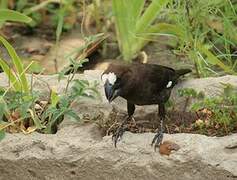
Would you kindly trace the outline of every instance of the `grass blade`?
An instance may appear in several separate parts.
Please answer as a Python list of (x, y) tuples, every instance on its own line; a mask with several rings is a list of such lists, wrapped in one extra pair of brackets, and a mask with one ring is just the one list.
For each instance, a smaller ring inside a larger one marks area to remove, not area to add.
[(24, 72), (23, 74), (24, 70), (23, 64), (21, 60), (16, 53), (13, 47), (1, 36), (0, 35), (0, 40), (3, 44), (7, 50), (11, 58), (16, 69), (19, 75), (20, 74), (22, 75), (19, 78), (22, 86), (22, 90), (25, 92), (29, 92), (28, 84), (25, 73)]
[(5, 73), (12, 84), (14, 89), (17, 91), (20, 91), (21, 89), (21, 85), (18, 80), (14, 73), (12, 71), (9, 67), (7, 63), (3, 60), (0, 58), (0, 65), (4, 72)]
[(153, 0), (151, 4), (148, 7), (142, 16), (137, 23), (136, 30), (137, 33), (142, 33), (146, 31), (146, 30), (152, 23), (160, 12), (163, 7), (170, 1), (168, 0)]
[(33, 20), (31, 18), (23, 14), (16, 11), (11, 10), (7, 9), (0, 9), (0, 20), (1, 22), (8, 21), (13, 21), (20, 22), (29, 23)]
[(198, 44), (197, 47), (198, 49), (201, 53), (206, 55), (207, 56), (207, 60), (210, 64), (219, 66), (221, 68), (226, 72), (237, 75), (237, 72), (236, 72), (231, 69), (232, 68), (226, 65), (220, 60), (210, 51), (203, 45)]

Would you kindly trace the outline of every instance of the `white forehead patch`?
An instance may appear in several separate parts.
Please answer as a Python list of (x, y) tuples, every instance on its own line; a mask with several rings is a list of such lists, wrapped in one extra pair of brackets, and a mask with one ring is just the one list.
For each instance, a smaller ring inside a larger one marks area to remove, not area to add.
[(105, 83), (108, 78), (108, 74), (103, 74), (101, 78), (103, 83), (105, 84)]
[(102, 76), (102, 80), (104, 84), (106, 81), (107, 80), (108, 80), (110, 84), (114, 85), (115, 81), (116, 83), (117, 78), (115, 74), (116, 73), (111, 72), (107, 74), (103, 74)]
[(168, 88), (172, 86), (172, 81), (169, 81), (166, 87)]

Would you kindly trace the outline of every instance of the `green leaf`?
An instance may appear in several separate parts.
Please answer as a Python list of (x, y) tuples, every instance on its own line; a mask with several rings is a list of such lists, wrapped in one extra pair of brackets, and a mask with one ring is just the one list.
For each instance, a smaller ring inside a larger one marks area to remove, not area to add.
[(148, 27), (150, 26), (162, 9), (169, 1), (170, 0), (153, 0), (151, 4), (148, 7), (142, 16), (137, 23), (136, 27), (136, 31), (137, 33), (141, 33), (145, 32)]
[(70, 109), (70, 110), (67, 111), (66, 116), (67, 114), (70, 118), (71, 116), (71, 120), (79, 121), (80, 119), (80, 118), (76, 112)]
[(181, 39), (185, 38), (184, 37), (184, 33), (182, 29), (178, 26), (172, 24), (164, 23), (158, 23), (156, 24), (151, 26), (148, 31), (150, 34), (151, 32), (153, 36), (154, 35), (161, 33), (159, 34), (168, 34), (176, 36)]
[(7, 104), (4, 99), (3, 96), (0, 96), (0, 119), (1, 117), (0, 121), (0, 123), (4, 115), (10, 115), (10, 112), (8, 108)]
[(4, 72), (5, 73), (12, 84), (15, 90), (17, 91), (21, 91), (21, 85), (17, 78), (10, 68), (9, 67), (5, 61), (0, 58), (0, 65)]
[(23, 14), (16, 11), (11, 10), (7, 9), (0, 9), (0, 21), (12, 21), (21, 22), (28, 23), (32, 21), (33, 20), (29, 17)]
[(207, 56), (207, 60), (210, 64), (219, 66), (221, 68), (226, 72), (237, 75), (237, 72), (236, 72), (231, 69), (232, 68), (226, 65), (220, 60), (210, 51), (203, 45), (199, 44), (197, 46), (198, 49), (201, 53), (206, 55)]
[(28, 84), (26, 76), (24, 72), (23, 64), (21, 60), (16, 53), (13, 47), (1, 36), (0, 35), (0, 40), (3, 44), (7, 50), (11, 58), (16, 69), (21, 83), (22, 89), (25, 92), (29, 92)]
[(50, 118), (48, 124), (47, 124), (45, 129), (44, 130), (45, 133), (47, 133), (51, 134), (53, 130), (53, 127), (57, 126), (59, 124), (58, 121), (60, 120), (61, 123), (63, 116), (66, 112), (68, 109), (61, 109), (56, 111), (52, 114), (52, 118)]
[(5, 132), (6, 131), (2, 130), (0, 132), (0, 142), (5, 136)]
[(147, 37), (150, 32), (150, 27), (157, 17), (161, 10), (170, 0), (152, 0), (148, 7), (144, 10), (145, 0), (112, 0), (112, 8), (115, 18), (116, 32), (117, 38), (119, 45), (120, 50), (125, 61), (131, 61), (144, 46), (148, 41)]
[(51, 104), (53, 107), (56, 107), (57, 103), (58, 103), (60, 98), (59, 97), (55, 91), (51, 90), (51, 94), (50, 98)]
[(41, 124), (41, 122), (37, 115), (36, 114), (34, 110), (28, 109), (28, 110), (30, 114), (32, 119), (33, 119), (34, 123), (37, 128), (37, 129), (41, 129), (45, 128), (45, 126)]
[(58, 20), (56, 32), (56, 41), (58, 42), (60, 38), (63, 28), (63, 26), (64, 20), (65, 10), (61, 8), (58, 14)]

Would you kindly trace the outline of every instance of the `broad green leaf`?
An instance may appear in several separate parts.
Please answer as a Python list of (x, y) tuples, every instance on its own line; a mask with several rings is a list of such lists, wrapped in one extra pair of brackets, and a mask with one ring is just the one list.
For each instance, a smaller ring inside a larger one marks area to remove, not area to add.
[(148, 27), (150, 26), (162, 9), (169, 1), (170, 0), (153, 0), (149, 6), (147, 8), (142, 16), (138, 21), (137, 23), (136, 30), (137, 33), (141, 33), (145, 32)]
[(12, 84), (15, 90), (17, 91), (21, 91), (21, 85), (19, 81), (15, 75), (9, 67), (5, 61), (0, 58), (0, 65), (4, 72), (5, 73)]
[(149, 28), (157, 17), (161, 10), (170, 0), (153, 0), (145, 10), (144, 7), (146, 0), (112, 0), (112, 8), (115, 18), (116, 33), (119, 46), (121, 52), (124, 60), (131, 61), (143, 47), (148, 41), (147, 37), (149, 32)]
[(142, 11), (144, 7), (145, 1), (143, 0), (129, 0), (131, 1), (131, 5), (133, 5), (129, 7), (131, 8), (130, 10), (131, 14), (133, 17), (133, 21), (135, 22), (140, 18)]
[(121, 0), (113, 0), (112, 3), (112, 7), (115, 18), (116, 32), (117, 38), (119, 45), (120, 50), (124, 58), (129, 61), (131, 57), (132, 56), (130, 47), (131, 43), (130, 38), (135, 35), (134, 34), (135, 26), (131, 26), (134, 24), (132, 23), (128, 23), (129, 21), (128, 10), (130, 9), (127, 7), (131, 7), (131, 1)]
[(29, 92), (28, 84), (26, 76), (24, 72), (23, 64), (21, 60), (16, 53), (13, 47), (1, 36), (0, 35), (0, 40), (3, 44), (7, 50), (11, 58), (16, 69), (19, 76), (20, 81), (22, 86), (22, 90), (25, 92)]
[(151, 35), (155, 35), (160, 33), (161, 34), (168, 34), (176, 36), (179, 38), (184, 38), (184, 33), (180, 27), (172, 24), (164, 23), (159, 23), (157, 24), (156, 24), (150, 27), (148, 31), (149, 33), (147, 34), (151, 33)]
[(71, 120), (78, 121), (80, 120), (80, 118), (76, 112), (72, 110), (67, 110), (69, 111), (65, 114), (69, 116)]
[(136, 44), (136, 50), (134, 51), (138, 51), (144, 47), (150, 40), (152, 36), (162, 34), (177, 36), (177, 38), (181, 38), (180, 39), (184, 38), (184, 33), (181, 28), (178, 27), (178, 26), (166, 23), (159, 23), (154, 25), (153, 25), (149, 27), (145, 33), (139, 34), (138, 33), (138, 37), (141, 36), (142, 36), (143, 41), (137, 41)]
[(34, 111), (30, 109), (28, 109), (29, 114), (30, 113), (32, 120), (33, 118), (34, 123), (37, 128), (38, 129), (42, 129), (46, 127), (40, 123), (42, 122), (40, 120)]
[(50, 95), (51, 105), (54, 107), (56, 107), (57, 103), (58, 103), (60, 98), (59, 97), (57, 94), (54, 90), (51, 90), (51, 97)]
[(11, 10), (7, 9), (0, 9), (0, 21), (14, 21), (28, 23), (32, 21), (33, 20), (29, 17), (23, 14), (16, 11)]
[(69, 109), (60, 109), (60, 111), (58, 110), (52, 114), (52, 118), (50, 118), (46, 128), (44, 130), (45, 134), (46, 133), (52, 134), (52, 127), (54, 127), (58, 125), (59, 124), (58, 121), (61, 120), (60, 122), (63, 121), (59, 118), (63, 118), (63, 116), (67, 111)]

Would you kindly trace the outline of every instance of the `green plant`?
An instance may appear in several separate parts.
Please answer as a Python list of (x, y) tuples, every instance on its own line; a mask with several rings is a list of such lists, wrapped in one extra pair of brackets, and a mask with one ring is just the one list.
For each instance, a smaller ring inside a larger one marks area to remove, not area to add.
[[(25, 74), (26, 70), (33, 64), (31, 63), (24, 71), (23, 66), (23, 65), (20, 59), (16, 53), (13, 47), (1, 36), (0, 37), (0, 41), (4, 46), (7, 50), (13, 62), (15, 68), (17, 72), (15, 73), (13, 72), (2, 58), (0, 58), (0, 65), (1, 67), (8, 77), (14, 88), (18, 91), (29, 91), (29, 90)], [(20, 22), (29, 23), (33, 20), (31, 18), (23, 14), (16, 11), (5, 9), (0, 9), (0, 26), (4, 24), (5, 21), (13, 21)], [(5, 3), (2, 4), (6, 4), (6, 1)]]
[(191, 109), (197, 112), (201, 112), (201, 114), (204, 114), (204, 118), (200, 117), (198, 118), (200, 119), (204, 122), (205, 128), (205, 129), (212, 128), (219, 130), (219, 134), (228, 134), (233, 131), (237, 129), (237, 98), (236, 93), (237, 95), (237, 89), (231, 85), (229, 84), (224, 84), (223, 83), (224, 87), (223, 93), (219, 94), (221, 95), (217, 97), (207, 97), (200, 101), (193, 104)]
[[(13, 72), (8, 66), (3, 59), (0, 58), (0, 65), (8, 77), (14, 88), (18, 91), (29, 91), (28, 86), (25, 75), (25, 71), (21, 62), (15, 51), (9, 43), (1, 36), (0, 35), (0, 40), (3, 44), (7, 50), (9, 54), (12, 59), (18, 74), (14, 74)], [(31, 18), (25, 15), (18, 12), (6, 9), (7, 7), (7, 1), (1, 1), (0, 18), (0, 27), (7, 21), (14, 21), (27, 23), (31, 22)], [(10, 88), (6, 91), (1, 90), (0, 103), (0, 118), (1, 118), (0, 122), (2, 122), (2, 118), (4, 114), (9, 115), (9, 111), (7, 107), (6, 103), (3, 98), (9, 90)], [(5, 135), (4, 131), (0, 128), (0, 141)]]
[(150, 36), (150, 33), (160, 31), (157, 27), (159, 25), (153, 25), (155, 20), (162, 9), (168, 2), (170, 0), (162, 0), (158, 1), (156, 0), (152, 0), (150, 4), (145, 9), (146, 1), (144, 0), (112, 0), (112, 10), (114, 15), (116, 28), (117, 38), (119, 45), (120, 50), (124, 60), (127, 61), (131, 61), (144, 46), (147, 43)]
[(237, 19), (236, 12), (236, 7), (229, 1), (224, 1), (220, 0), (216, 1), (210, 1), (206, 0), (202, 1), (179, 1), (173, 0), (172, 3), (169, 3), (169, 7), (165, 13), (170, 24), (163, 23), (162, 34), (174, 35), (176, 37), (171, 40), (175, 40), (178, 45), (176, 53), (187, 56), (191, 60), (193, 61), (196, 69), (197, 77), (209, 76), (212, 73), (218, 73), (217, 67), (227, 73), (233, 74), (237, 74), (236, 69), (236, 62), (233, 61), (235, 56), (231, 51), (231, 47), (236, 47), (236, 38), (235, 34), (236, 30), (234, 23)]
[[(99, 97), (99, 94), (97, 90), (98, 83), (96, 82), (90, 84), (88, 81), (84, 80), (74, 80), (75, 73), (76, 73), (78, 68), (81, 67), (83, 63), (88, 61), (82, 59), (81, 61), (77, 62), (76, 62), (72, 60), (71, 61), (70, 73), (67, 78), (67, 84), (65, 85), (65, 89), (64, 93), (60, 96), (59, 96), (53, 91), (51, 91), (50, 100), (50, 104), (46, 110), (42, 113), (41, 117), (41, 121), (46, 122), (47, 122), (46, 128), (42, 130), (42, 132), (47, 133), (56, 133), (57, 129), (57, 127), (62, 121), (64, 116), (68, 116), (72, 118), (72, 119), (79, 120), (80, 118), (73, 110), (71, 107), (74, 103), (81, 100), (81, 98), (92, 98)], [(64, 71), (62, 71), (59, 75), (59, 79), (62, 79), (64, 76)], [(73, 84), (70, 91), (68, 90), (69, 86), (72, 82)]]
[(204, 93), (202, 92), (197, 92), (195, 89), (191, 88), (182, 88), (184, 89), (179, 89), (178, 91), (178, 95), (181, 97), (185, 97), (185, 100), (183, 112), (184, 110), (185, 112), (188, 105), (192, 99), (199, 99), (199, 100), (204, 98)]
[(32, 1), (30, 2), (26, 0), (18, 0), (16, 4), (16, 7), (18, 11), (20, 11), (29, 16), (31, 16), (34, 21), (31, 24), (32, 27), (36, 26), (45, 20), (45, 18), (50, 21), (49, 25), (52, 25), (57, 28), (57, 32), (58, 34), (61, 28), (65, 30), (71, 29), (76, 21), (76, 11), (75, 0), (48, 0), (38, 3), (38, 1)]
[[(36, 130), (43, 133), (56, 133), (58, 125), (62, 122), (65, 116), (69, 116), (73, 118), (78, 120), (80, 118), (72, 109), (71, 105), (79, 100), (83, 97), (90, 98), (95, 98), (98, 94), (96, 89), (97, 83), (91, 84), (87, 81), (83, 80), (78, 80), (74, 81), (73, 79), (77, 69), (86, 61), (82, 60), (77, 63), (73, 61), (72, 66), (72, 76), (69, 74), (64, 94), (59, 96), (54, 90), (50, 90), (50, 98), (46, 101), (41, 100), (39, 93), (35, 91), (29, 85), (25, 72), (30, 66), (24, 69), (21, 59), (18, 56), (13, 48), (4, 38), (0, 37), (0, 41), (1, 41), (8, 51), (10, 56), (12, 57), (13, 63), (15, 65), (16, 73), (0, 58), (0, 63), (11, 84), (7, 89), (0, 89), (0, 139), (4, 138), (4, 134), (3, 130), (6, 129), (11, 132), (15, 132), (22, 131), (25, 133), (29, 133)], [(69, 84), (74, 82), (73, 86), (71, 91), (68, 90)]]
[(25, 69), (23, 68), (23, 64), (21, 60), (16, 53), (13, 47), (1, 36), (0, 37), (0, 42), (4, 45), (8, 52), (13, 62), (14, 66), (14, 67), (16, 70), (16, 72), (13, 71), (7, 64), (4, 60), (0, 58), (0, 65), (3, 70), (9, 79), (15, 91), (28, 92), (30, 91), (26, 76), (26, 70), (30, 67), (33, 62), (29, 64), (29, 66)]
[(72, 86), (72, 90), (59, 96), (55, 91), (51, 90), (50, 95), (48, 100), (46, 101), (41, 100), (40, 96), (40, 92), (33, 91), (32, 94), (10, 91), (1, 96), (0, 109), (0, 113), (2, 121), (0, 123), (0, 131), (7, 129), (8, 132), (17, 132), (22, 131), (25, 133), (29, 133), (36, 130), (43, 133), (53, 134), (57, 132), (58, 125), (64, 120), (64, 116), (68, 116), (77, 121), (80, 120), (79, 115), (73, 110), (71, 106), (76, 102), (80, 101), (82, 97), (89, 98), (93, 98), (98, 95), (96, 88), (96, 84), (91, 84), (87, 81), (81, 80), (75, 80)]
[(11, 10), (7, 9), (0, 9), (0, 23), (2, 24), (6, 21), (12, 21), (21, 22), (28, 23), (32, 21), (33, 20), (29, 17), (23, 14), (16, 11)]
[(72, 120), (76, 120), (76, 121), (80, 120), (80, 118), (78, 114), (73, 110), (71, 106), (76, 102), (79, 101), (82, 97), (91, 98), (95, 98), (98, 94), (97, 90), (96, 89), (97, 84), (89, 84), (89, 82), (84, 80), (75, 80), (72, 87), (72, 91), (66, 93), (60, 96), (59, 96), (53, 91), (51, 91), (50, 103), (48, 107), (42, 114), (40, 118), (40, 121), (45, 123), (42, 124), (45, 124), (45, 128), (42, 129), (41, 132), (51, 134), (53, 134), (57, 132), (57, 128), (59, 124), (63, 121), (64, 117), (65, 116), (69, 116)]

